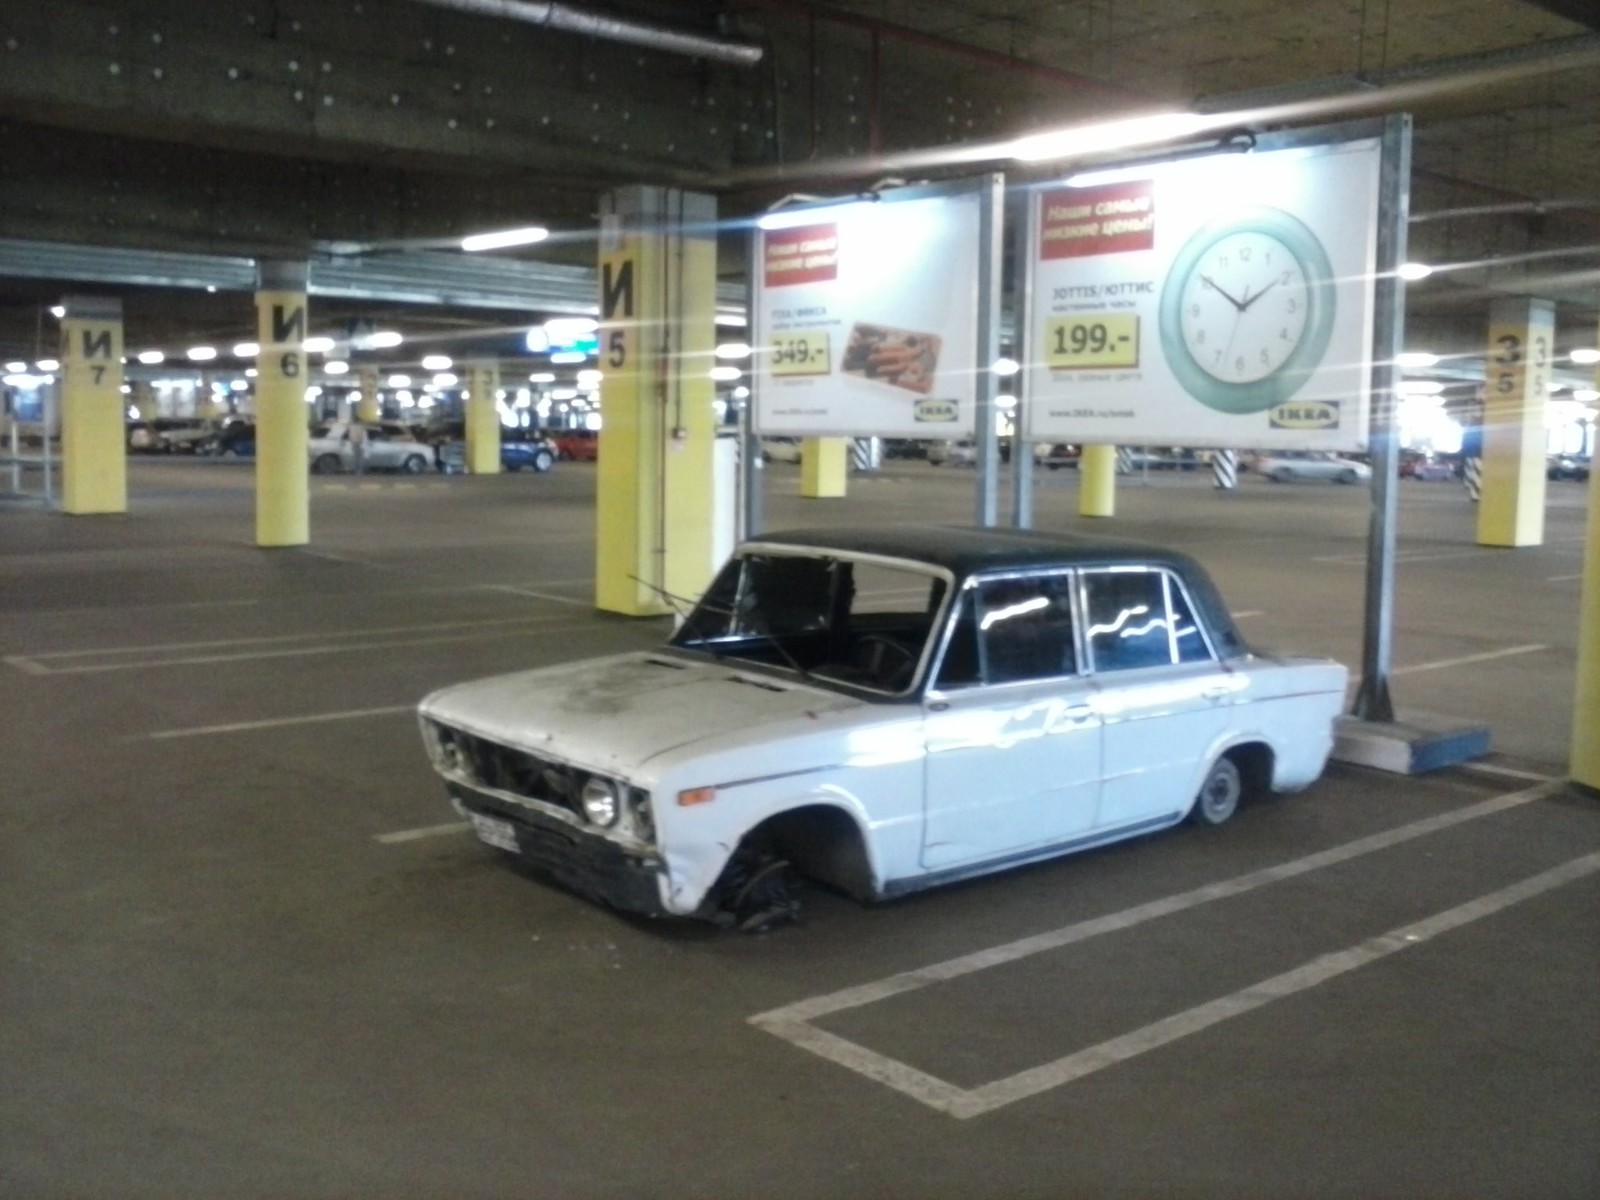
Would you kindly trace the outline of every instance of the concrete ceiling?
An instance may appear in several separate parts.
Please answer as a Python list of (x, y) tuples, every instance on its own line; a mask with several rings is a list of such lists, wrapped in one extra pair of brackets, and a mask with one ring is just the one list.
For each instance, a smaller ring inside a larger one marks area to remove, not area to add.
[[(988, 141), (1158, 105), (1274, 110), (1281, 120), (1314, 121), (1403, 109), (1416, 114), (1412, 257), (1452, 266), (1410, 292), (1409, 327), (1435, 350), (1471, 349), (1481, 341), (1490, 294), (1546, 294), (1560, 303), (1561, 348), (1594, 344), (1600, 289), (1600, 13), (1596, 0), (1065, 0), (733, 0), (522, 6), (594, 15), (760, 50), (750, 66), (453, 9), (437, 0), (56, 0), (0, 6), (0, 236), (31, 241), (233, 255), (305, 257), (336, 243), (431, 245), (467, 232), (539, 221), (565, 234), (540, 254), (590, 263), (597, 194), (624, 181), (670, 182), (717, 191), (725, 215), (744, 216), (789, 191), (846, 191), (882, 176), (885, 156)], [(249, 333), (249, 298), (128, 290), (129, 344)], [(27, 353), (48, 331), (38, 309), (82, 285), (54, 278), (0, 280), (0, 357)], [(528, 311), (481, 314), (333, 301), (315, 307), (332, 321), (375, 315), (448, 331), (454, 324), (515, 325)]]

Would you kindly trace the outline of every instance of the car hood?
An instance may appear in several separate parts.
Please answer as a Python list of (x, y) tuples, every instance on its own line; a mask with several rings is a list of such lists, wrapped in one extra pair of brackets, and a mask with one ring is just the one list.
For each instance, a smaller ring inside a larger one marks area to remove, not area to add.
[(657, 652), (637, 652), (478, 680), (444, 689), (425, 698), (418, 709), (422, 716), (491, 740), (591, 769), (625, 775), (658, 755), (702, 739), (723, 738), (729, 733), (866, 705), (864, 701), (817, 687), (775, 679), (725, 662), (695, 660)]

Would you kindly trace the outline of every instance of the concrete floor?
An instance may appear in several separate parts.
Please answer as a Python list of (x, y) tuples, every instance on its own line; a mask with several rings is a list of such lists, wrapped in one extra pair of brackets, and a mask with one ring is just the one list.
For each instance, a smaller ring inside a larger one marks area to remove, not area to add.
[[(1249, 807), (1222, 830), (1189, 829), (872, 908), (813, 891), (803, 925), (759, 938), (620, 918), (524, 876), (457, 830), (420, 749), (409, 706), (441, 683), (655, 642), (666, 627), (591, 611), (593, 467), (567, 464), (549, 477), (313, 479), (313, 547), (254, 550), (248, 465), (137, 461), (128, 517), (79, 518), (0, 508), (0, 931), (0, 1196), (11, 1197), (1397, 1197), (1592, 1197), (1600, 1193), (1600, 827), (1596, 801), (1539, 779), (1562, 773), (1568, 749), (1584, 489), (1551, 484), (1547, 545), (1513, 553), (1474, 546), (1471, 509), (1454, 484), (1403, 484), (1394, 686), (1398, 704), (1489, 722), (1498, 750), (1486, 765), (1407, 780), (1337, 766), (1310, 792)], [(1037, 525), (1177, 544), (1206, 561), (1255, 642), (1360, 660), (1366, 491), (1333, 486), (1274, 487), (1254, 478), (1222, 497), (1199, 475), (1122, 482), (1115, 522), (1080, 522), (1072, 471), (1040, 478)], [(897, 463), (837, 501), (800, 501), (794, 467), (769, 468), (769, 526), (969, 518), (971, 472)], [(965, 1117), (938, 1108), (925, 1080), (997, 1103)], [(797, 1003), (868, 984), (855, 1005)], [(827, 1058), (779, 1034), (821, 1030)]]

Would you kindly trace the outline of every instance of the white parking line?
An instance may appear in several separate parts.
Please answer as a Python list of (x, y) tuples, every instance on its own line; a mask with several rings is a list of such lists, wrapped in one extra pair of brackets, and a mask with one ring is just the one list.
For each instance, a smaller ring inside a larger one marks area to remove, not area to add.
[(1241, 619), (1255, 617), (1264, 615), (1264, 610), (1243, 610), (1234, 612), (1230, 614), (1234, 619)]
[(1507, 648), (1449, 659), (1401, 667), (1393, 668), (1391, 674), (1396, 675), (1417, 673), (1488, 661), (1545, 650), (1549, 647), (1544, 644), (1527, 644)]
[(1574, 581), (1583, 579), (1582, 573), (1574, 574), (1547, 576), (1546, 581), (1554, 582), (1563, 581)]
[[(1565, 785), (1554, 780), (1391, 829), (1304, 857), (1044, 933), (868, 983), (800, 1001), (749, 1018), (749, 1022), (833, 1062), (890, 1086), (929, 1106), (958, 1117), (971, 1117), (1044, 1089), (1035, 1085), (1051, 1071), (1049, 1088), (1082, 1076), (1083, 1055), (1108, 1054), (1101, 1066), (1130, 1057), (1113, 1042), (972, 1090), (963, 1089), (810, 1024), (818, 1019), (1113, 932), (1302, 875), (1547, 797)], [(1152, 1042), (1147, 1049), (1172, 1039), (1167, 1037)], [(1014, 1096), (1007, 1087), (1024, 1089)]]
[(375, 835), (374, 840), (383, 844), (399, 844), (433, 837), (458, 834), (471, 829), (470, 822), (462, 821), (398, 831), (385, 834)]
[(358, 709), (290, 717), (221, 724), (209, 726), (179, 728), (138, 735), (128, 740), (164, 740), (235, 733), (273, 728), (384, 716), (415, 712), (417, 705), (411, 704), (364, 709)]

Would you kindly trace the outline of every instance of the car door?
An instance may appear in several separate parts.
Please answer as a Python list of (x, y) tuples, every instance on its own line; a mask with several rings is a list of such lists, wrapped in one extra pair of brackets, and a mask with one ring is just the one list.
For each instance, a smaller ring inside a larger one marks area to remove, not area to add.
[(1081, 675), (1072, 614), (1072, 575), (1068, 571), (978, 579), (963, 590), (937, 674), (924, 702), (925, 784), (922, 866), (931, 871), (999, 859), (1066, 842), (1091, 830), (1095, 820), (1100, 778), (1100, 726), (1094, 684)]
[(1159, 825), (1190, 807), (1197, 772), (1227, 727), (1230, 708), (1245, 681), (1221, 666), (1178, 577), (1162, 567), (1089, 568), (1081, 572), (1087, 643), (1103, 724), (1103, 777), (1098, 824), (1108, 829), (1148, 822)]

